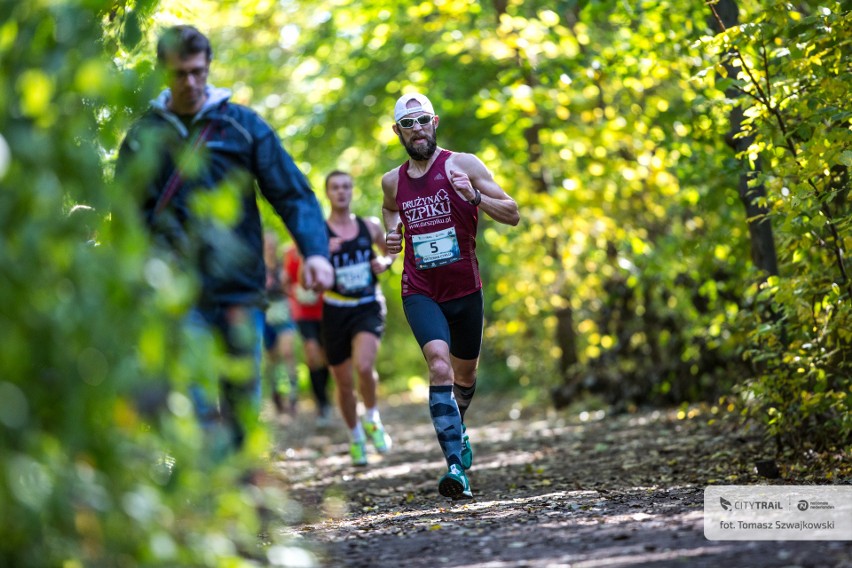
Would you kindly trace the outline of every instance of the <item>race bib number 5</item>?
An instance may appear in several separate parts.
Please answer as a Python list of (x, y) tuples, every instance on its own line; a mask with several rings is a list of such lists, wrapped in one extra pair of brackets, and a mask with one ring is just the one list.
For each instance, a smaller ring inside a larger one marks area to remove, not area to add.
[(455, 227), (444, 230), (420, 235), (411, 235), (413, 245), (415, 266), (418, 270), (429, 269), (455, 262), (461, 259), (460, 251), (455, 229)]

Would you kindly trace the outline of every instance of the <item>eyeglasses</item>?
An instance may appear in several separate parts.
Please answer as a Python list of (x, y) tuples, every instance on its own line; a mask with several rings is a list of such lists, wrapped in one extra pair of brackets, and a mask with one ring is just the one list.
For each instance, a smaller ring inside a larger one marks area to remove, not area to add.
[(172, 78), (179, 81), (185, 80), (191, 77), (196, 80), (203, 80), (208, 74), (210, 68), (206, 66), (204, 67), (199, 67), (187, 70), (173, 69), (169, 70), (169, 73)]
[(425, 114), (414, 118), (403, 118), (398, 121), (399, 126), (405, 129), (410, 129), (414, 127), (415, 121), (422, 126), (424, 126), (430, 123), (434, 117), (434, 115)]

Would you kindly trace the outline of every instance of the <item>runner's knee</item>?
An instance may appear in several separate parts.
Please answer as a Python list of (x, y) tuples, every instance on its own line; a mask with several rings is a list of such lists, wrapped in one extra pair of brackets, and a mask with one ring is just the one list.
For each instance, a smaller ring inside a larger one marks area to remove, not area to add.
[(368, 361), (366, 362), (359, 362), (356, 367), (356, 371), (359, 378), (366, 379), (373, 379), (374, 371), (372, 361)]
[(477, 374), (475, 369), (470, 372), (459, 372), (458, 370), (454, 372), (454, 383), (463, 387), (470, 387), (476, 383)]
[(453, 372), (452, 367), (449, 361), (442, 358), (437, 357), (429, 360), (428, 362), (431, 384), (436, 385), (451, 385), (453, 382)]
[(333, 378), (339, 390), (344, 391), (348, 391), (354, 388), (354, 382), (351, 373), (345, 372), (332, 372)]

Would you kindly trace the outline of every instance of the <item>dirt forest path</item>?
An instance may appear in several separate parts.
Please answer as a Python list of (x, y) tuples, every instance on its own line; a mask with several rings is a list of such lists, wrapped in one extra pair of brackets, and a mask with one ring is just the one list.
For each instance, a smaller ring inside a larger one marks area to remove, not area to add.
[(490, 567), (597, 567), (601, 566), (768, 567), (852, 567), (852, 542), (741, 542), (705, 540), (703, 532), (703, 488), (709, 484), (771, 483), (752, 474), (753, 460), (761, 454), (761, 440), (726, 429), (708, 427), (706, 417), (680, 420), (673, 412), (654, 411), (611, 417), (598, 413), (580, 417), (550, 410), (521, 409), (498, 399), (476, 398), (467, 420), (476, 458), (470, 474), (474, 500), (452, 502), (437, 495), (437, 480), (444, 467), (425, 402), (401, 402), (383, 408), (383, 419), (395, 442), (391, 455), (371, 454), (368, 468), (351, 467), (342, 423), (330, 430), (315, 429), (310, 410), (293, 420), (283, 419), (278, 428), (279, 454), (274, 464), (285, 480), (290, 499), (298, 503), (302, 513), (285, 531), (314, 553), (321, 567)]

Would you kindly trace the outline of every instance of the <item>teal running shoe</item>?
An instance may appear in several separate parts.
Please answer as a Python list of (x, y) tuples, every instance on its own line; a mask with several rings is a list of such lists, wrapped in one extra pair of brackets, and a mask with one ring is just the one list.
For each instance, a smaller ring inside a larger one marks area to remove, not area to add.
[(469, 437), (466, 433), (466, 428), (464, 424), (462, 424), (462, 448), (461, 455), (462, 467), (466, 470), (471, 469), (473, 458), (473, 452)]
[(440, 480), (438, 486), (439, 493), (443, 496), (451, 498), (455, 500), (472, 498), (472, 493), (469, 481), (463, 469), (456, 464), (452, 464), (447, 472)]
[(370, 422), (364, 421), (363, 424), (364, 429), (368, 437), (378, 453), (382, 454), (386, 454), (390, 452), (392, 445), (392, 440), (386, 432), (381, 422)]
[(357, 466), (366, 466), (368, 463), (366, 447), (365, 441), (353, 441), (350, 446), (350, 454), (352, 461), (352, 465)]

